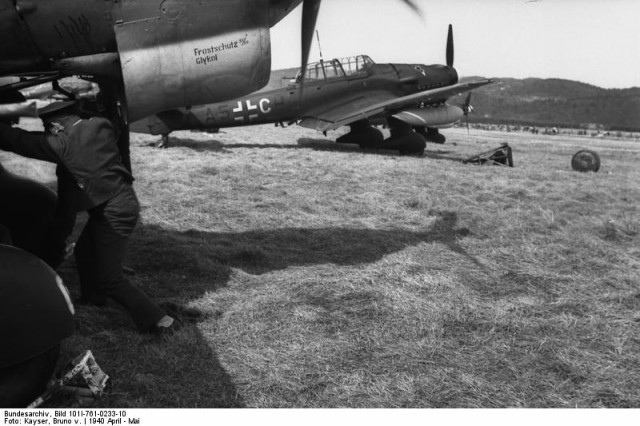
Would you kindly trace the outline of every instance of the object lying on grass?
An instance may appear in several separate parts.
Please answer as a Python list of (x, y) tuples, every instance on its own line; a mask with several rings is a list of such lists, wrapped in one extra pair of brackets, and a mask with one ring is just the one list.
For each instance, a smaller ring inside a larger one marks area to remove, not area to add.
[(462, 161), (465, 164), (488, 165), (501, 165), (513, 167), (513, 163), (512, 148), (506, 143), (504, 143), (499, 147), (468, 158)]
[(594, 151), (590, 150), (580, 150), (572, 157), (571, 164), (573, 170), (582, 172), (586, 172), (590, 171), (597, 172), (600, 167), (600, 158), (598, 154)]
[(76, 357), (67, 367), (68, 371), (59, 379), (54, 382), (43, 394), (30, 404), (27, 408), (37, 408), (57, 393), (61, 392), (73, 394), (81, 404), (86, 404), (87, 401), (92, 401), (101, 397), (109, 381), (109, 376), (101, 370), (90, 350)]

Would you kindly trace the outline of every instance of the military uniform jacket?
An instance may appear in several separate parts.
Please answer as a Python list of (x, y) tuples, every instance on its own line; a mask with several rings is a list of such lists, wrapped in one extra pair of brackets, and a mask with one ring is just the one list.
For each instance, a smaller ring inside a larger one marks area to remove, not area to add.
[(65, 195), (76, 211), (87, 210), (106, 202), (132, 183), (133, 177), (122, 164), (117, 146), (115, 129), (109, 120), (101, 118), (82, 119), (75, 115), (70, 115), (59, 121), (63, 128), (55, 133), (29, 132), (0, 124), (0, 149), (9, 151), (28, 157), (60, 164), (64, 169), (60, 174), (68, 176), (60, 181), (59, 190), (65, 191)]

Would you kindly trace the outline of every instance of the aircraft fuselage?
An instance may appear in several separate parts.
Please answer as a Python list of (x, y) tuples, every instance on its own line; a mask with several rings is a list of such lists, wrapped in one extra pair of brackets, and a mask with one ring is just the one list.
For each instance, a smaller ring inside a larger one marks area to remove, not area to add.
[(104, 83), (115, 82), (117, 90), (126, 94), (128, 118), (135, 120), (167, 109), (221, 101), (256, 91), (267, 83), (271, 66), (270, 29), (303, 0), (205, 0), (196, 2), (189, 0), (0, 0), (0, 76), (12, 75), (31, 76), (47, 74), (57, 76), (79, 75), (90, 76)]
[(324, 111), (332, 111), (347, 105), (354, 109), (370, 104), (377, 95), (400, 97), (426, 90), (455, 84), (458, 79), (455, 69), (440, 65), (404, 64), (372, 64), (363, 72), (347, 75), (317, 79), (307, 79), (303, 82), (293, 82), (282, 88), (261, 92), (228, 101), (166, 111), (133, 124), (131, 130), (154, 134), (166, 134), (174, 130), (187, 129), (211, 129), (273, 123), (291, 123), (304, 118), (313, 110), (315, 115)]

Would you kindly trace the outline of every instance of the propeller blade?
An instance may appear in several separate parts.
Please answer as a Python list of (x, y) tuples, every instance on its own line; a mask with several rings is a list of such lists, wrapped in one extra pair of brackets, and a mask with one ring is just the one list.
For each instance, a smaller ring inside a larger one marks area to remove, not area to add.
[(452, 26), (453, 25), (449, 24), (447, 41), (446, 52), (446, 63), (448, 67), (453, 67), (454, 60), (454, 56), (453, 33)]
[(421, 17), (423, 16), (422, 13), (422, 11), (418, 5), (412, 0), (401, 0), (417, 14)]
[(321, 2), (321, 0), (304, 0), (303, 4), (301, 36), (301, 47), (302, 51), (301, 62), (301, 74), (304, 78), (309, 56), (317, 19)]

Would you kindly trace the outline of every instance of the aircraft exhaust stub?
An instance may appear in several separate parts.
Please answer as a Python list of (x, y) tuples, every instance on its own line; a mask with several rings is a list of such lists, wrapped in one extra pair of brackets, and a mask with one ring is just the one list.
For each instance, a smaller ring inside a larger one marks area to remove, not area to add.
[(596, 172), (599, 170), (601, 161), (599, 155), (594, 151), (584, 149), (586, 150), (581, 150), (575, 153), (571, 161), (571, 165), (573, 170), (581, 172), (587, 172), (591, 171)]

